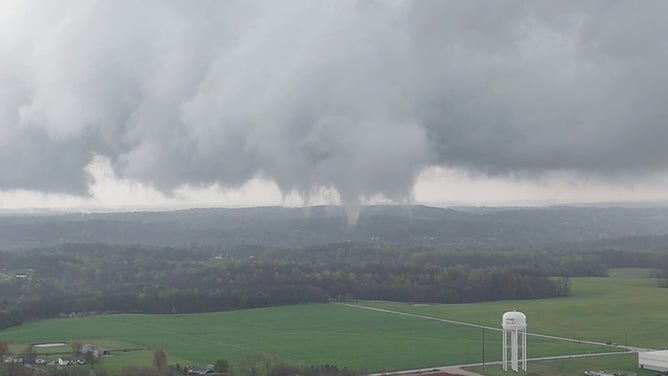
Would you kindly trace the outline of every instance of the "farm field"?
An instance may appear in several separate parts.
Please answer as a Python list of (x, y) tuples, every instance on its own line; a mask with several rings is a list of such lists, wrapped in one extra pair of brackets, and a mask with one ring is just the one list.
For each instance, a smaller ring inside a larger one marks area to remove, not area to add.
[[(312, 304), (215, 313), (183, 315), (107, 315), (37, 321), (0, 332), (0, 339), (10, 343), (12, 351), (18, 352), (31, 343), (62, 342), (94, 343), (112, 350), (113, 357), (104, 359), (104, 366), (112, 369), (130, 365), (150, 365), (153, 351), (160, 348), (166, 351), (169, 363), (204, 365), (224, 357), (237, 365), (247, 356), (271, 352), (281, 361), (296, 364), (334, 364), (341, 367), (362, 368), (374, 372), (482, 362), (484, 337), (485, 362), (499, 361), (500, 355), (500, 332), (476, 328), (334, 304)], [(668, 289), (657, 288), (655, 279), (639, 278), (643, 270), (616, 270), (611, 278), (572, 278), (572, 295), (565, 298), (525, 301), (510, 301), (449, 305), (362, 301), (355, 304), (497, 327), (504, 311), (515, 309), (525, 312), (528, 318), (529, 332), (660, 349), (666, 346), (668, 334), (668, 320), (664, 313), (668, 308)], [(529, 336), (528, 352), (529, 358), (568, 354), (581, 354), (611, 351), (608, 347), (563, 342)], [(61, 348), (36, 349), (41, 354), (53, 358), (70, 350)]]
[[(571, 278), (572, 292), (570, 297), (539, 300), (488, 302), (473, 304), (443, 305), (417, 305), (388, 302), (362, 302), (361, 305), (461, 321), (478, 322), (491, 326), (500, 326), (500, 312), (516, 309), (527, 314), (528, 332), (603, 342), (612, 342), (656, 349), (668, 349), (668, 289), (658, 288), (656, 280), (648, 278), (612, 278)], [(631, 275), (632, 270), (614, 270), (612, 275)]]
[[(0, 338), (20, 350), (30, 343), (59, 342), (76, 342), (104, 345), (104, 341), (111, 341), (117, 345), (109, 346), (114, 356), (103, 361), (113, 368), (123, 365), (151, 365), (151, 351), (139, 350), (123, 352), (120, 348), (165, 349), (170, 363), (203, 365), (225, 357), (237, 365), (245, 356), (262, 353), (273, 353), (282, 361), (297, 364), (334, 364), (342, 367), (365, 368), (371, 372), (478, 362), (482, 361), (482, 330), (480, 329), (409, 317), (387, 314), (332, 304), (316, 304), (205, 314), (181, 315), (115, 315), (38, 321), (0, 332)], [(566, 343), (545, 339), (535, 339), (530, 342), (528, 350), (530, 356), (545, 356), (569, 353), (583, 353), (609, 351), (605, 347)], [(487, 361), (500, 360), (500, 332), (486, 330), (485, 335), (485, 357)]]

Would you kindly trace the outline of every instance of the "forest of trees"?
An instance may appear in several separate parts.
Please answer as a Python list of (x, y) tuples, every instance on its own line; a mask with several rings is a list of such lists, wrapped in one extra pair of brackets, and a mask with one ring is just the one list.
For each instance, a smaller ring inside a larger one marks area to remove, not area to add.
[(609, 267), (622, 266), (659, 267), (668, 264), (666, 253), (657, 251), (634, 252), (628, 251), (555, 251), (537, 250), (487, 251), (416, 248), (386, 245), (343, 243), (316, 247), (290, 248), (241, 247), (223, 250), (209, 247), (157, 247), (99, 244), (72, 244), (29, 250), (0, 252), (0, 268), (6, 271), (29, 270), (29, 278), (21, 279), (6, 275), (0, 281), (0, 329), (17, 325), (28, 319), (108, 312), (168, 313), (206, 312), (345, 299), (372, 299), (417, 302), (459, 303), (509, 299), (531, 299), (569, 295), (569, 276), (603, 276)]
[(72, 244), (22, 251), (0, 252), (0, 267), (4, 270), (30, 270), (29, 278), (21, 279), (6, 275), (0, 279), (0, 329), (17, 325), (28, 319), (105, 312), (170, 313), (206, 312), (345, 299), (372, 299), (417, 302), (459, 303), (511, 299), (531, 299), (569, 295), (569, 276), (604, 276), (608, 268), (617, 266), (660, 267), (668, 264), (668, 255), (659, 251), (563, 251), (529, 250), (502, 251), (411, 248), (392, 245), (342, 243), (322, 246), (297, 248), (241, 247), (223, 250), (209, 247), (155, 247), (101, 244)]
[(250, 247), (225, 250), (197, 247), (180, 248), (95, 244), (75, 244), (12, 252), (0, 252), (0, 268), (7, 270), (32, 270), (28, 279), (0, 278), (0, 329), (16, 325), (28, 319), (97, 312), (181, 313), (217, 311), (277, 305), (327, 301), (333, 299), (376, 299), (400, 301), (457, 303), (507, 299), (527, 299), (560, 296), (569, 294), (568, 278), (554, 279), (549, 276), (592, 275), (603, 273), (591, 255), (559, 255), (530, 257), (531, 252), (461, 252), (432, 249), (408, 249), (396, 246), (345, 243), (298, 249), (282, 249)]

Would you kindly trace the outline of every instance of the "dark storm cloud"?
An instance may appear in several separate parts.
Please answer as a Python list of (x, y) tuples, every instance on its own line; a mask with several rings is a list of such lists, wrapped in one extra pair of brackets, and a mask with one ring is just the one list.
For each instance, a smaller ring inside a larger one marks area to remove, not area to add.
[(208, 2), (168, 1), (87, 1), (35, 2), (17, 1), (0, 10), (0, 189), (22, 188), (63, 192), (86, 192), (85, 167), (97, 154), (108, 158), (119, 176), (145, 182), (167, 192), (179, 186), (218, 183), (235, 187), (258, 175), (276, 181), (284, 191), (295, 190), (307, 196), (323, 187), (336, 187), (346, 204), (354, 206), (360, 198), (380, 194), (399, 200), (408, 196), (418, 173), (428, 165), (455, 166), (489, 174), (523, 173), (538, 174), (562, 169), (598, 175), (662, 173), (668, 168), (667, 136), (668, 94), (668, 2), (653, 2), (363, 1)]
[(645, 3), (640, 7), (630, 2), (578, 2), (579, 10), (554, 2), (521, 8), (505, 7), (501, 12), (493, 7), (467, 7), (454, 11), (460, 21), (455, 31), (436, 21), (437, 15), (447, 13), (450, 8), (436, 12), (422, 12), (435, 26), (428, 32), (444, 36), (441, 40), (422, 46), (424, 59), (432, 63), (422, 72), (432, 72), (437, 81), (421, 86), (428, 89), (418, 113), (436, 147), (441, 162), (457, 164), (493, 173), (512, 171), (578, 170), (603, 174), (664, 170), (668, 164), (668, 154), (661, 149), (668, 132), (667, 122), (668, 108), (662, 104), (668, 97), (668, 78), (664, 70), (667, 61), (668, 39), (662, 37), (668, 30), (665, 22), (668, 6), (665, 2)]

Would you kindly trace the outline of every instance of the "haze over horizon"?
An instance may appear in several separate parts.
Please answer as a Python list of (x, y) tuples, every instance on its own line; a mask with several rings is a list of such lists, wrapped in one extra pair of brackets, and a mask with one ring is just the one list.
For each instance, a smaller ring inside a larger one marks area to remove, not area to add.
[(378, 203), (414, 203), (430, 205), (503, 205), (515, 203), (554, 204), (612, 201), (639, 202), (668, 200), (668, 74), (668, 4), (664, 1), (531, 1), (275, 1), (52, 1), (7, 0), (0, 7), (0, 209), (43, 208), (179, 208), (183, 207), (342, 204), (353, 217), (359, 205)]

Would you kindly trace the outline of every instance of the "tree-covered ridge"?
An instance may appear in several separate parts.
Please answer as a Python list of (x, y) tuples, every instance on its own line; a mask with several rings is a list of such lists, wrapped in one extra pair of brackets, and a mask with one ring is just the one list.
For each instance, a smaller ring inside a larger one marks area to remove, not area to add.
[(421, 246), (439, 248), (500, 249), (559, 247), (584, 249), (588, 247), (626, 249), (668, 247), (668, 208), (578, 207), (516, 208), (463, 208), (451, 209), (420, 206), (371, 206), (362, 208), (355, 225), (349, 224), (343, 209), (333, 205), (301, 208), (272, 207), (228, 209), (198, 209), (164, 212), (37, 214), (9, 214), (0, 212), (0, 247), (22, 249), (64, 243), (106, 242), (116, 244), (141, 244), (157, 246), (188, 246), (192, 244), (225, 247), (253, 244), (274, 247), (300, 247), (350, 241), (356, 243), (364, 242), (387, 243), (405, 246)]

